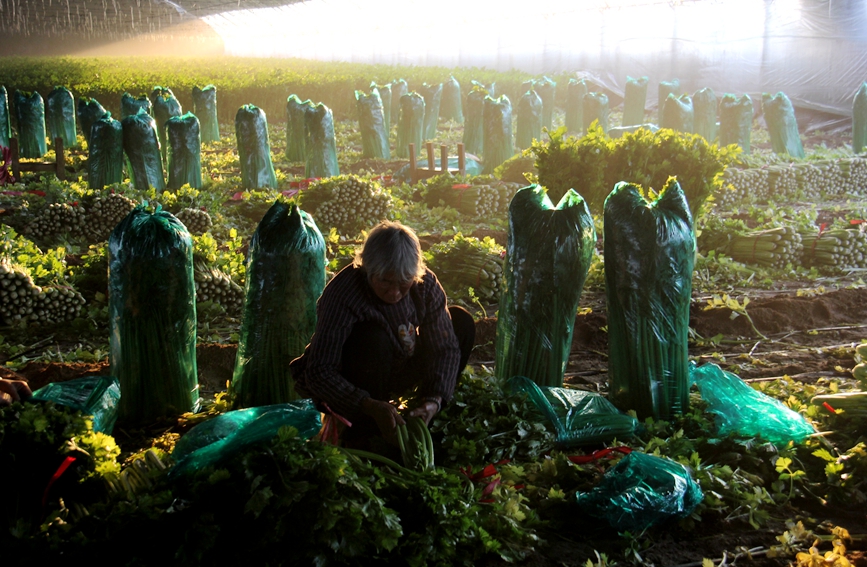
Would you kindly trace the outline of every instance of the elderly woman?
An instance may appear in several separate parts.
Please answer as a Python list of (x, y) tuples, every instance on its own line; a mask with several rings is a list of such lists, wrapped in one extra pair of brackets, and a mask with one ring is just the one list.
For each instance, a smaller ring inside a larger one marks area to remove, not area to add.
[(326, 286), (317, 304), (318, 321), (314, 334), (303, 355), (292, 362), (290, 367), (298, 391), (313, 398), (327, 410), (345, 418), (351, 425), (342, 436), (347, 445), (362, 446), (378, 432), (388, 441), (395, 439), (395, 427), (405, 422), (392, 401), (399, 396), (412, 396), (414, 403), (408, 415), (422, 417), (427, 424), (451, 397), (458, 377), (466, 364), (473, 345), (475, 329), (472, 316), (460, 307), (446, 307), (446, 296), (434, 273), (425, 267), (418, 238), (411, 229), (399, 223), (385, 221), (372, 229), (354, 262), (339, 272)]

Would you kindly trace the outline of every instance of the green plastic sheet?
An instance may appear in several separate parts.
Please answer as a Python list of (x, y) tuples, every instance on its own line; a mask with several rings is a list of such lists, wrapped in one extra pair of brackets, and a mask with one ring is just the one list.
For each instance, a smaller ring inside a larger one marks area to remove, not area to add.
[(542, 111), (542, 127), (551, 129), (553, 125), (553, 114), (555, 107), (556, 87), (557, 83), (545, 75), (541, 79), (535, 81), (534, 89), (542, 100), (543, 104)]
[(384, 109), (384, 104), (380, 97), (378, 90), (374, 89), (368, 94), (361, 91), (355, 91), (356, 103), (362, 140), (362, 157), (367, 158), (390, 159), (390, 152), (387, 129), (385, 124)]
[(773, 151), (778, 154), (787, 154), (796, 158), (804, 158), (805, 154), (799, 133), (793, 105), (787, 96), (779, 91), (775, 96), (767, 93), (762, 94), (762, 110), (769, 132)]
[(437, 125), (439, 117), (442, 95), (443, 85), (440, 83), (430, 85), (424, 82), (419, 92), (425, 100), (425, 110), (423, 130), (423, 140), (435, 140), (437, 135)]
[(236, 407), (248, 407), (287, 402), (297, 398), (288, 363), (303, 353), (313, 334), (317, 320), (316, 303), (325, 286), (327, 261), (325, 242), (312, 217), (294, 205), (278, 200), (263, 217), (252, 238), (248, 255), (245, 309), (232, 383)]
[(619, 182), (604, 203), (604, 244), (606, 296), (608, 308), (609, 368), (610, 400), (623, 412), (634, 408), (640, 420), (648, 417), (667, 419), (688, 409), (688, 331), (693, 269), (696, 245), (689, 205), (679, 184), (672, 177), (655, 200), (647, 201), (636, 184)]
[(141, 108), (136, 115), (127, 116), (121, 121), (123, 132), (123, 148), (129, 162), (132, 182), (137, 189), (144, 191), (151, 187), (162, 192), (165, 188), (165, 183), (162, 159), (157, 132), (156, 123), (152, 117)]
[(306, 161), (306, 133), (305, 118), (307, 111), (315, 105), (312, 101), (308, 100), (302, 102), (297, 95), (293, 94), (287, 98), (286, 109), (287, 126), (286, 157), (288, 161), (295, 162), (301, 162)]
[(88, 376), (61, 382), (53, 382), (33, 392), (33, 398), (37, 400), (50, 401), (80, 411), (86, 415), (92, 416), (92, 426), (94, 431), (105, 433), (110, 435), (117, 420), (119, 401), (121, 397), (120, 384), (117, 378), (109, 376)]
[(0, 86), (0, 146), (8, 148), (10, 144), (9, 140), (11, 137), (11, 125), (8, 102), (8, 95), (5, 86)]
[(209, 84), (202, 88), (195, 86), (192, 89), (193, 112), (199, 120), (201, 136), (202, 142), (207, 143), (216, 142), (220, 140), (219, 124), (217, 110), (217, 91), (215, 85)]
[(55, 138), (61, 138), (64, 148), (71, 148), (77, 144), (75, 101), (73, 95), (66, 87), (56, 86), (45, 99), (45, 117), (50, 139), (53, 145)]
[(717, 117), (718, 113), (719, 102), (714, 91), (710, 88), (704, 88), (695, 92), (692, 98), (694, 114), (694, 124), (693, 131), (697, 134), (702, 135), (709, 144), (713, 144), (717, 137), (718, 133)]
[(166, 131), (169, 149), (168, 158), (168, 189), (175, 190), (188, 183), (191, 188), (201, 188), (202, 184), (200, 120), (193, 114), (189, 112), (181, 116), (174, 116), (168, 119), (166, 126)]
[(444, 120), (452, 120), (460, 124), (464, 123), (463, 122), (462, 99), (460, 83), (451, 75), (450, 79), (443, 84), (443, 88), (440, 115)]
[(625, 88), (623, 117), (621, 125), (625, 127), (643, 124), (645, 123), (645, 113), (647, 89), (649, 80), (647, 76), (636, 78), (627, 76)]
[(688, 133), (692, 133), (694, 128), (694, 110), (692, 100), (689, 95), (683, 94), (678, 97), (670, 94), (664, 101), (663, 106), (662, 117), (660, 123), (660, 128), (668, 128), (679, 132)]
[(121, 98), (121, 120), (128, 116), (133, 116), (137, 115), (140, 109), (144, 109), (147, 114), (152, 114), (152, 104), (150, 98), (144, 94), (135, 97), (125, 91)]
[(670, 93), (676, 97), (680, 96), (680, 83), (678, 79), (673, 79), (670, 81), (661, 81), (658, 85), (658, 115), (657, 117), (658, 123), (662, 124), (663, 110), (664, 103), (667, 99)]
[(120, 121), (113, 119), (107, 111), (104, 116), (94, 122), (90, 130), (89, 155), (87, 162), (88, 184), (91, 189), (100, 190), (111, 184), (122, 182), (124, 161), (123, 154), (123, 127)]
[(383, 122), (387, 141), (389, 137), (392, 123), (392, 92), (391, 83), (379, 85), (372, 81), (369, 88), (371, 94), (375, 91), (379, 96), (382, 103), (383, 111)]
[(236, 114), (235, 121), (235, 130), (241, 169), (242, 185), (247, 188), (255, 189), (266, 188), (277, 188), (276, 176), (271, 159), (269, 135), (266, 116), (263, 110), (251, 104), (240, 106)]
[[(853, 102), (853, 152), (860, 155), (867, 147), (867, 81), (861, 83), (861, 85), (855, 95)], [(0, 128), (2, 128), (2, 118), (0, 118)]]
[(608, 133), (610, 112), (608, 96), (603, 93), (595, 92), (591, 92), (584, 96), (583, 103), (583, 109), (584, 131), (586, 135), (589, 131), (594, 121), (598, 121), (600, 127), (605, 135)]
[(321, 178), (340, 175), (338, 163), (332, 110), (322, 103), (308, 107), (305, 114), (305, 129), (306, 133), (305, 146), (306, 158), (305, 177), (310, 178)]
[(402, 96), (399, 116), (396, 147), (396, 155), (400, 158), (409, 158), (409, 144), (415, 144), (416, 154), (421, 153), (424, 129), (425, 103), (424, 98), (418, 93), (412, 92)]
[(589, 492), (576, 494), (576, 501), (581, 512), (607, 521), (616, 531), (637, 534), (654, 525), (667, 520), (688, 517), (703, 498), (701, 488), (691, 477), (688, 470), (682, 465), (672, 460), (658, 457), (633, 450), (605, 473), (601, 482)]
[(492, 82), (487, 85), (479, 81), (473, 80), (471, 82), (471, 88), (474, 89), (477, 87), (485, 92), (486, 96), (496, 97), (496, 83)]
[(732, 144), (737, 144), (745, 154), (749, 154), (751, 150), (751, 129), (753, 121), (753, 103), (750, 97), (746, 94), (740, 97), (733, 94), (724, 94), (720, 101), (719, 112), (720, 117), (719, 140), (721, 147)]
[(574, 79), (570, 79), (567, 85), (567, 96), (565, 112), (565, 126), (570, 133), (582, 133), (584, 128), (583, 117), (584, 97), (588, 92), (587, 82), (583, 79), (578, 80)]
[(152, 214), (144, 205), (139, 205), (112, 230), (108, 245), (109, 277), (109, 330), (111, 374), (119, 379), (122, 393), (118, 418), (120, 422), (144, 424), (166, 416), (175, 416), (188, 411), (198, 411), (200, 403), (196, 358), (196, 307), (193, 268), (193, 246), (189, 232), (177, 218), (158, 207)]
[(163, 161), (167, 161), (168, 146), (166, 132), (166, 125), (169, 119), (177, 116), (181, 116), (183, 112), (180, 104), (169, 87), (155, 86), (150, 96), (152, 104), (154, 117), (156, 121)]
[(501, 377), (525, 376), (539, 385), (558, 387), (563, 386), (563, 376), (568, 359), (578, 303), (590, 265), (596, 241), (593, 219), (583, 198), (572, 189), (567, 191), (555, 208), (542, 186), (532, 185), (518, 190), (509, 206), (508, 234), (504, 273), (497, 327), (496, 372)]
[(402, 104), (401, 100), (403, 96), (409, 93), (407, 82), (403, 79), (392, 81), (391, 86), (392, 99), (391, 114), (391, 125), (396, 121), (399, 122)]
[(40, 158), (47, 152), (44, 102), (39, 92), (23, 92), (16, 90), (14, 94), (15, 110), (17, 122), (19, 149), (19, 156), (25, 158)]
[(517, 112), (516, 139), (516, 146), (521, 150), (531, 147), (533, 139), (540, 140), (542, 136), (543, 106), (543, 102), (535, 90), (529, 90), (519, 100)]
[(484, 142), (484, 102), (487, 95), (484, 89), (478, 87), (474, 87), (467, 95), (464, 129), (462, 140), (465, 148), (466, 153), (480, 156), (483, 154)]
[(484, 123), (483, 160), (485, 174), (492, 174), (495, 168), (513, 156), (514, 152), (512, 129), (512, 109), (511, 102), (505, 94), (495, 99), (489, 96), (485, 97), (483, 116)]
[(77, 109), (77, 116), (82, 134), (90, 150), (91, 137), (93, 124), (98, 120), (104, 117), (109, 112), (95, 99), (86, 97), (78, 100)]

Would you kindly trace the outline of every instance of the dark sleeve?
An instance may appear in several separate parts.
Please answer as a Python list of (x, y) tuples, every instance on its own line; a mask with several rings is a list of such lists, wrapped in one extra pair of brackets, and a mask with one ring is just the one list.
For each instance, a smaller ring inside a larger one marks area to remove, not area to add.
[(445, 404), (452, 397), (455, 387), (460, 359), (460, 349), (447, 308), (445, 292), (433, 273), (429, 269), (424, 278), (424, 290), (425, 314), (419, 328), (419, 339), (424, 342), (425, 350), (430, 355), (430, 364), (425, 364), (425, 373), (418, 392), (421, 397), (440, 396)]

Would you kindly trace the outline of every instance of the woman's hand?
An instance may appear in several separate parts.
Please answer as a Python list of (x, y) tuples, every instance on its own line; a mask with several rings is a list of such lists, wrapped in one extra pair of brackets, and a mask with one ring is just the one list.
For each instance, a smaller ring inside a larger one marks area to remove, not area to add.
[(17, 401), (26, 400), (32, 397), (32, 393), (28, 384), (21, 380), (14, 380), (0, 379), (0, 406), (5, 406)]
[(422, 402), (419, 406), (413, 409), (409, 412), (409, 416), (421, 417), (428, 426), (433, 417), (440, 409), (441, 402), (437, 399), (429, 398)]
[(403, 418), (399, 413), (397, 408), (388, 402), (367, 398), (361, 404), (362, 410), (365, 414), (373, 418), (379, 428), (384, 439), (388, 442), (393, 444), (397, 444), (396, 431), (396, 426), (406, 424)]

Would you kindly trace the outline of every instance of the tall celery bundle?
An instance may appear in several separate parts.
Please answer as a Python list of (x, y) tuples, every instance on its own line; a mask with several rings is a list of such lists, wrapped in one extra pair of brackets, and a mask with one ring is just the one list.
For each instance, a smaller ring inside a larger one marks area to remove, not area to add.
[(0, 86), (0, 146), (9, 148), (9, 140), (11, 136), (11, 123), (9, 115), (8, 100), (8, 95), (5, 86)]
[(236, 114), (235, 123), (236, 137), (241, 168), (242, 183), (244, 187), (253, 189), (264, 188), (277, 188), (276, 176), (271, 160), (269, 136), (265, 111), (251, 104), (241, 106)]
[(556, 82), (544, 75), (543, 78), (535, 81), (534, 89), (540, 97), (543, 103), (542, 108), (542, 127), (551, 129), (553, 125), (553, 113), (555, 105), (556, 86)]
[(383, 111), (383, 122), (387, 140), (389, 136), (391, 127), (392, 105), (392, 87), (390, 83), (382, 85), (379, 85), (374, 82), (371, 82), (369, 88), (371, 94), (375, 91), (379, 96), (382, 103)]
[(384, 112), (384, 104), (379, 95), (379, 91), (374, 89), (369, 94), (356, 90), (355, 95), (362, 141), (362, 156), (368, 158), (390, 159), (390, 154), (387, 130), (385, 125)]
[(505, 94), (495, 99), (489, 96), (485, 97), (484, 104), (484, 127), (483, 158), (484, 168), (483, 173), (488, 174), (493, 173), (494, 169), (514, 155), (514, 149), (512, 135), (512, 109), (510, 101)]
[(667, 99), (669, 94), (671, 94), (678, 98), (680, 91), (680, 80), (675, 78), (670, 81), (660, 81), (658, 85), (658, 118), (657, 123), (661, 125), (662, 121), (663, 108), (665, 100)]
[(400, 79), (392, 81), (391, 86), (392, 99), (391, 114), (392, 124), (395, 120), (399, 120), (402, 105), (401, 98), (409, 92), (406, 80)]
[(561, 386), (571, 346), (573, 328), (579, 300), (590, 265), (596, 241), (593, 220), (585, 201), (571, 188), (555, 207), (541, 186), (532, 185), (521, 189), (516, 193), (509, 207), (508, 243), (504, 271), (504, 288), (501, 293), (497, 330), (497, 344), (496, 373), (503, 378), (526, 376), (541, 386)]
[(214, 85), (210, 84), (202, 88), (195, 86), (192, 89), (193, 113), (198, 118), (200, 125), (201, 141), (207, 143), (220, 141), (219, 125), (217, 111), (217, 91)]
[(583, 103), (583, 110), (584, 130), (585, 134), (590, 132), (593, 123), (597, 121), (604, 135), (607, 135), (609, 127), (609, 120), (610, 110), (608, 97), (604, 93), (594, 92), (589, 92), (584, 96)]
[(98, 120), (102, 118), (107, 114), (106, 109), (95, 99), (86, 97), (78, 99), (77, 112), (77, 118), (83, 136), (88, 145), (88, 149), (90, 149), (91, 137), (91, 130), (94, 123)]
[(263, 217), (252, 238), (247, 264), (246, 297), (244, 315), (232, 384), (236, 407), (247, 407), (289, 402), (297, 398), (288, 363), (302, 354), (312, 335), (316, 324), (316, 303), (325, 285), (325, 242), (313, 219), (296, 206), (278, 200)]
[(137, 115), (140, 109), (144, 109), (146, 113), (151, 114), (153, 110), (151, 101), (148, 96), (143, 94), (137, 97), (134, 97), (130, 94), (126, 92), (121, 96), (121, 121), (124, 117)]
[(465, 151), (470, 154), (479, 155), (483, 154), (484, 140), (484, 100), (487, 95), (485, 90), (479, 87), (473, 87), (467, 97), (463, 137), (462, 140), (465, 147)]
[(768, 126), (773, 151), (778, 154), (787, 154), (797, 158), (804, 158), (805, 154), (800, 137), (793, 106), (789, 98), (782, 91), (774, 95), (763, 93), (762, 98), (762, 111)]
[(692, 98), (694, 115), (694, 124), (693, 131), (698, 134), (704, 137), (709, 143), (713, 143), (717, 136), (717, 126), (718, 102), (716, 95), (711, 88), (704, 88), (695, 92)]
[(286, 160), (294, 162), (306, 161), (306, 135), (305, 118), (307, 110), (315, 105), (309, 99), (303, 102), (300, 99), (297, 95), (293, 94), (287, 98), (286, 109), (287, 129), (286, 152)]
[(165, 87), (155, 86), (150, 96), (153, 108), (153, 114), (156, 121), (163, 161), (166, 162), (168, 147), (166, 133), (166, 125), (169, 119), (176, 116), (181, 116), (183, 112), (180, 103), (174, 95), (170, 88)]
[(423, 131), (423, 140), (432, 140), (436, 139), (436, 132), (440, 109), (443, 87), (442, 83), (432, 84), (423, 83), (420, 92), (425, 102), (425, 109)]
[(142, 109), (139, 109), (138, 114), (124, 117), (122, 121), (123, 133), (123, 148), (131, 168), (131, 177), (134, 185), (137, 189), (145, 191), (150, 187), (162, 192), (165, 188), (165, 183), (162, 160), (157, 133), (156, 124), (153, 118)]
[(635, 409), (640, 420), (649, 417), (666, 419), (688, 408), (688, 355), (687, 346), (692, 275), (696, 247), (692, 218), (687, 201), (678, 183), (672, 177), (656, 199), (650, 202), (642, 196), (639, 186), (623, 182), (617, 184), (604, 204), (604, 243), (606, 294), (608, 307), (609, 365), (610, 400), (621, 410)]
[(459, 83), (452, 75), (450, 79), (443, 84), (443, 88), (440, 115), (447, 120), (453, 120), (458, 123), (463, 123), (461, 88)]
[(70, 148), (77, 143), (76, 134), (75, 105), (73, 95), (66, 87), (56, 86), (49, 94), (45, 101), (45, 115), (50, 139), (53, 144), (54, 138), (61, 138), (65, 148)]
[(321, 102), (316, 105), (307, 108), (305, 114), (305, 130), (306, 134), (305, 145), (306, 159), (305, 174), (307, 178), (322, 177), (329, 177), (339, 175), (339, 166), (337, 160), (337, 154), (332, 110)]
[(861, 83), (861, 85), (855, 95), (853, 101), (853, 152), (857, 154), (863, 152), (867, 146), (867, 81)]
[(424, 129), (425, 103), (424, 98), (416, 92), (412, 92), (401, 97), (396, 146), (396, 155), (400, 158), (409, 158), (409, 144), (415, 144), (416, 153), (420, 152), (423, 139)]
[(662, 112), (660, 124), (661, 128), (669, 128), (678, 132), (691, 133), (694, 128), (694, 109), (692, 100), (689, 95), (683, 94), (678, 97), (670, 94), (662, 103)]
[(517, 117), (516, 147), (523, 150), (530, 147), (534, 139), (541, 140), (543, 121), (543, 101), (535, 91), (531, 89), (522, 96), (518, 104)]
[(740, 97), (730, 94), (725, 94), (720, 101), (719, 110), (720, 125), (719, 130), (719, 136), (720, 148), (732, 144), (738, 144), (744, 153), (750, 153), (751, 147), (751, 130), (753, 119), (753, 104), (751, 98), (746, 94)]
[(583, 100), (588, 91), (587, 84), (584, 79), (570, 79), (567, 88), (567, 97), (565, 113), (565, 126), (568, 132), (577, 133), (583, 131)]
[(645, 123), (645, 112), (648, 77), (644, 76), (637, 78), (627, 77), (625, 88), (624, 107), (622, 122), (622, 126), (640, 125)]
[(187, 183), (193, 188), (198, 188), (202, 187), (201, 162), (201, 140), (199, 119), (189, 111), (186, 115), (170, 117), (166, 124), (166, 128), (169, 148), (168, 171), (168, 189), (176, 190)]
[(112, 118), (110, 113), (106, 113), (103, 117), (95, 121), (90, 131), (89, 156), (87, 161), (88, 173), (88, 184), (90, 188), (100, 190), (106, 186), (123, 181), (123, 128), (121, 122)]
[(120, 380), (122, 395), (119, 408), (119, 420), (134, 423), (147, 423), (163, 416), (174, 416), (199, 409), (196, 355), (196, 314), (192, 240), (186, 228), (171, 214), (159, 208), (152, 214), (141, 204), (114, 228), (109, 240), (109, 314), (111, 374)]
[(27, 93), (16, 90), (14, 94), (15, 108), (18, 130), (20, 158), (40, 158), (47, 152), (45, 123), (45, 112), (43, 100), (39, 92)]

